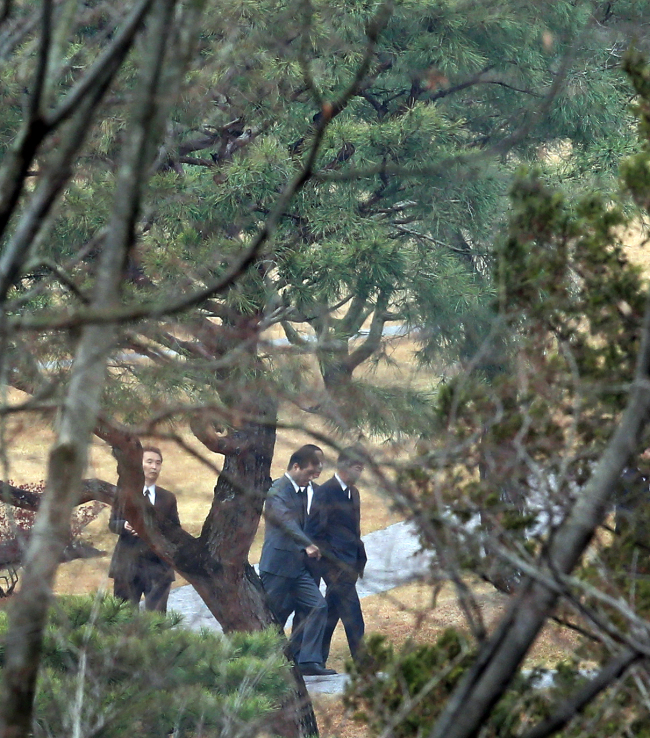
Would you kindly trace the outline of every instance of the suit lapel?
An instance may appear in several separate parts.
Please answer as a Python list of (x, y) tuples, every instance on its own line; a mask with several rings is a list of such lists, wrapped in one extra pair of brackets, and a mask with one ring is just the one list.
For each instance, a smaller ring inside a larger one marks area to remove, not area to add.
[(293, 484), (285, 476), (285, 498), (287, 498), (291, 508), (295, 511), (297, 521), (302, 530), (305, 530), (306, 518), (306, 498), (303, 504), (303, 495), (300, 493), (295, 491)]

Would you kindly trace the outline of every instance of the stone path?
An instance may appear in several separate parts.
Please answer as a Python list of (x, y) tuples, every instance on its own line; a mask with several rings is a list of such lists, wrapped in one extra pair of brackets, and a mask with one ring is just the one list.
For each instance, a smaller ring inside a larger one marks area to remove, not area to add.
[[(375, 531), (363, 537), (368, 558), (364, 576), (356, 586), (361, 598), (387, 591), (397, 586), (413, 581), (426, 573), (431, 559), (431, 552), (421, 552), (417, 536), (412, 524), (402, 522), (390, 526), (386, 529)], [(208, 628), (217, 631), (222, 631), (220, 626), (191, 585), (187, 585), (173, 590), (170, 594), (168, 608), (183, 615), (185, 624), (192, 629)], [(344, 673), (327, 677), (309, 677), (305, 679), (310, 693), (338, 693), (342, 691), (347, 678)]]

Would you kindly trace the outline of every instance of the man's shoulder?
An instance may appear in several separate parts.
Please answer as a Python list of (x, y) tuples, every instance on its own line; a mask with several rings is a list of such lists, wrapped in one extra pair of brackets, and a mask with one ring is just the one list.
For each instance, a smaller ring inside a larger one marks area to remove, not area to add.
[(275, 480), (273, 482), (268, 492), (269, 496), (280, 494), (289, 491), (293, 491), (293, 486), (290, 480), (285, 476), (287, 475), (283, 475)]
[(172, 492), (156, 484), (155, 490), (156, 496), (160, 495), (161, 500), (166, 499), (170, 501), (172, 500), (176, 500), (176, 495)]
[(315, 496), (317, 495), (321, 497), (327, 496), (337, 492), (342, 492), (341, 486), (335, 476), (333, 476), (322, 484), (315, 488), (314, 492)]

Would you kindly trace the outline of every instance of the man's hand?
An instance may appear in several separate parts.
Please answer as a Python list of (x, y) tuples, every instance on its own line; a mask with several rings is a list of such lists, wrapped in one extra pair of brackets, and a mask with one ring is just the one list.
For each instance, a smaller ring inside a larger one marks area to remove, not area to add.
[(305, 548), (306, 555), (310, 558), (315, 558), (320, 561), (321, 555), (320, 549), (316, 545), (312, 544)]
[(137, 536), (137, 534), (135, 530), (131, 524), (127, 521), (125, 521), (124, 526), (124, 530), (133, 535)]

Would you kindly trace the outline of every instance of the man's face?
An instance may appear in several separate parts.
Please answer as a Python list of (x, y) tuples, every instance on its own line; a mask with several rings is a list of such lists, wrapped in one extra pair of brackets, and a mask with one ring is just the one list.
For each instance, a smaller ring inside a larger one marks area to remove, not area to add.
[(322, 471), (324, 464), (324, 455), (322, 451), (315, 451), (318, 461), (317, 470), (312, 479), (317, 479), (320, 475)]
[(314, 464), (310, 464), (302, 469), (295, 463), (289, 472), (292, 478), (299, 487), (304, 487), (319, 474), (322, 467), (319, 463)]
[(146, 485), (150, 486), (156, 482), (160, 472), (162, 463), (162, 459), (157, 453), (149, 451), (143, 452), (143, 467)]
[(347, 484), (356, 484), (364, 470), (364, 466), (361, 462), (357, 462), (350, 465), (347, 469), (347, 481), (346, 479)]

